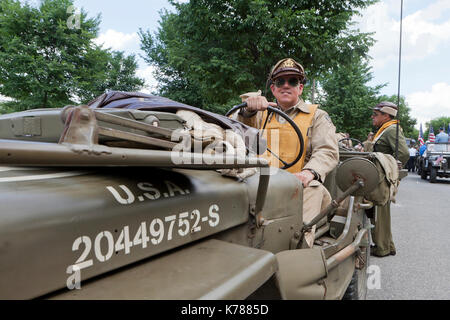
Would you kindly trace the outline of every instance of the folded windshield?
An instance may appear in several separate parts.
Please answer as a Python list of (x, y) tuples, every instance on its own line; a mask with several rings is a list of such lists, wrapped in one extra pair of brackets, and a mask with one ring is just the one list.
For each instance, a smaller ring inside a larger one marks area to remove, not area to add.
[(450, 154), (450, 143), (430, 143), (428, 144), (427, 145), (427, 151), (430, 152), (449, 152)]

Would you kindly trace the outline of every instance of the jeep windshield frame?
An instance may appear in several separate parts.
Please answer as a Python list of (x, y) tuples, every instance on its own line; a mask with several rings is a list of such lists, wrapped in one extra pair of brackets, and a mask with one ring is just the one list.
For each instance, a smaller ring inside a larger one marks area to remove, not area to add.
[(427, 150), (427, 154), (443, 154), (441, 153), (449, 154), (450, 156), (450, 143), (446, 142), (448, 143), (429, 143), (428, 142), (426, 152)]

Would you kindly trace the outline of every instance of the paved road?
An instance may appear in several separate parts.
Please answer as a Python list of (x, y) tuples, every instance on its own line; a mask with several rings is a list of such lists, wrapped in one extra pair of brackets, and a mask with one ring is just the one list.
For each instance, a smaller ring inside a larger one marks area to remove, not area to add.
[[(402, 180), (400, 186), (396, 204), (391, 205), (393, 236), (397, 251), (397, 255), (382, 258), (372, 257), (369, 268), (369, 286), (376, 287), (379, 283), (380, 289), (369, 289), (367, 298), (372, 300), (411, 299), (450, 299), (450, 179), (438, 179), (438, 183), (432, 184), (427, 180), (423, 180), (415, 173), (409, 173), (408, 177)], [(381, 276), (377, 282), (376, 274)]]

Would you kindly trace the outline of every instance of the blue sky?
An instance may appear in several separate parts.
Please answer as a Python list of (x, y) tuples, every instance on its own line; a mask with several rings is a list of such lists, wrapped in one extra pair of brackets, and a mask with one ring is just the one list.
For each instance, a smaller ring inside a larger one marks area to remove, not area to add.
[[(401, 94), (405, 96), (411, 109), (411, 115), (418, 120), (418, 125), (438, 116), (450, 116), (450, 42), (450, 0), (404, 0), (401, 84)], [(159, 11), (164, 8), (174, 10), (167, 0), (153, 0), (149, 1), (139, 0), (116, 1), (98, 0), (74, 0), (76, 8), (83, 8), (91, 17), (101, 13), (101, 20), (99, 36), (96, 42), (116, 50), (122, 50), (128, 53), (141, 54), (137, 33), (139, 29), (156, 31), (158, 27)], [(389, 95), (397, 94), (398, 60), (400, 5), (400, 0), (382, 0), (362, 12), (362, 16), (354, 19), (361, 31), (375, 32), (374, 37), (377, 41), (370, 51), (372, 69), (374, 78), (371, 85), (388, 83), (381, 93)], [(145, 78), (147, 83), (147, 92), (156, 84), (152, 76), (152, 69), (140, 59), (138, 75)], [(31, 4), (38, 0), (30, 0)]]
[(165, 0), (131, 0), (121, 1), (99, 0), (75, 0), (74, 3), (76, 7), (85, 9), (91, 17), (100, 13), (102, 17), (102, 22), (100, 26), (100, 33), (105, 32), (109, 29), (113, 29), (125, 33), (130, 33), (137, 32), (139, 28), (156, 30), (158, 26), (159, 15), (159, 11), (164, 8), (173, 10), (173, 7)]
[[(418, 125), (436, 117), (443, 116), (450, 117), (450, 66), (448, 62), (450, 50), (450, 0), (404, 0), (402, 50), (401, 85), (401, 94), (405, 96), (408, 104), (411, 109), (411, 115), (418, 120)], [(383, 0), (364, 11), (363, 15), (359, 20), (360, 30), (376, 32), (374, 36), (377, 42), (371, 50), (374, 84), (389, 83), (381, 92), (387, 94), (397, 94), (400, 5), (400, 0)]]

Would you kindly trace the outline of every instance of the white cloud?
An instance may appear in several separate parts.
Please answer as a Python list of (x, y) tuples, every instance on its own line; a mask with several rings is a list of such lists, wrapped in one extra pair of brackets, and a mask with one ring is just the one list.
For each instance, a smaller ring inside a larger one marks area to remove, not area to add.
[[(405, 33), (405, 58), (410, 60), (417, 59), (421, 59), (431, 54), (435, 53), (438, 47), (450, 39), (450, 19), (440, 24), (431, 22), (427, 19), (436, 19), (437, 15), (441, 14), (445, 7), (441, 7), (436, 4), (429, 6), (424, 11), (420, 10), (409, 16), (404, 19)], [(450, 9), (449, 5), (447, 9)], [(440, 12), (436, 12), (437, 9)]]
[(98, 45), (102, 45), (106, 48), (111, 48), (112, 50), (129, 51), (137, 51), (139, 48), (140, 41), (139, 37), (137, 33), (131, 33), (127, 34), (110, 29), (109, 29), (104, 33), (100, 34), (100, 36), (92, 41)]
[(137, 76), (144, 79), (145, 83), (144, 88), (140, 90), (141, 92), (145, 93), (149, 93), (156, 88), (157, 84), (157, 82), (154, 78), (152, 74), (154, 69), (155, 68), (151, 66), (147, 66), (139, 69), (135, 72)]
[(362, 12), (362, 16), (355, 19), (358, 23), (359, 29), (363, 32), (376, 32), (373, 36), (376, 42), (369, 52), (369, 55), (373, 58), (372, 63), (375, 68), (384, 66), (387, 61), (397, 56), (398, 44), (398, 37), (394, 37), (393, 35), (398, 33), (398, 29), (395, 29), (395, 20), (389, 17), (389, 7), (387, 3), (381, 2), (371, 6)]
[(139, 46), (141, 42), (137, 33), (132, 33), (126, 34), (112, 29), (108, 29), (105, 33), (100, 34), (98, 38), (94, 39), (94, 43), (98, 45), (103, 45), (104, 48), (110, 48), (113, 50), (117, 50), (124, 51), (128, 54), (135, 54), (139, 64), (144, 64), (144, 66), (139, 67), (136, 71), (136, 75), (141, 78), (145, 79), (145, 84), (141, 92), (149, 93), (156, 88), (157, 82), (154, 78), (152, 74), (154, 68), (145, 64), (139, 57), (138, 54), (140, 50)]
[[(450, 1), (446, 0), (439, 0), (427, 6), (424, 10), (419, 10), (403, 18), (402, 57), (408, 61), (422, 59), (436, 52), (440, 46), (446, 43), (450, 38), (450, 20), (447, 10), (450, 10)], [(360, 30), (364, 32), (375, 32), (374, 38), (376, 42), (369, 52), (373, 59), (372, 63), (374, 67), (383, 67), (390, 61), (398, 59), (399, 39), (400, 24), (399, 19), (399, 8), (398, 1), (388, 0), (383, 2), (379, 2), (371, 6), (362, 12), (362, 17), (355, 18)], [(443, 21), (439, 22), (436, 21), (444, 16), (447, 18)], [(397, 11), (398, 17), (393, 18), (395, 12)]]
[(439, 19), (445, 11), (450, 9), (450, 1), (446, 0), (439, 0), (429, 6), (424, 10), (422, 12), (424, 19), (430, 20)]
[(407, 95), (406, 100), (411, 110), (411, 116), (417, 119), (417, 128), (422, 123), (425, 129), (425, 123), (435, 118), (442, 117), (450, 117), (450, 84), (442, 82), (433, 85), (430, 91), (425, 91), (415, 92), (409, 95)]

